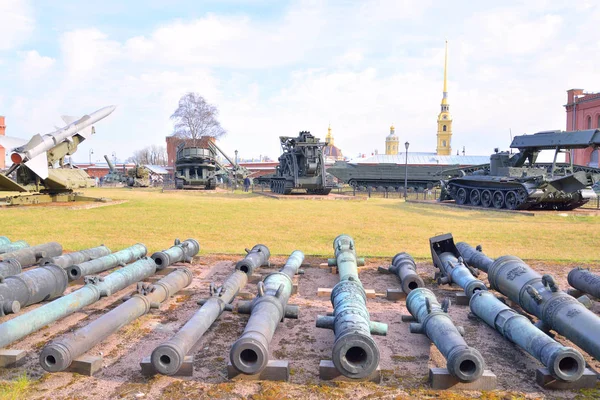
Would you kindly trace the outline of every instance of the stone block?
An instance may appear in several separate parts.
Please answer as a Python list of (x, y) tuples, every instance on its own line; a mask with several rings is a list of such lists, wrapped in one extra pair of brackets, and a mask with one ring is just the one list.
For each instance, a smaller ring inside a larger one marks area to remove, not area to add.
[(485, 370), (482, 376), (477, 380), (473, 382), (460, 382), (457, 378), (450, 374), (446, 368), (430, 368), (429, 373), (429, 381), (432, 389), (439, 390), (451, 389), (456, 390), (475, 390), (484, 391), (494, 390), (497, 385), (497, 377), (489, 370)]
[(23, 365), (25, 361), (26, 351), (22, 350), (18, 350), (0, 349), (0, 368), (10, 368), (17, 367)]
[(557, 390), (576, 390), (590, 388), (595, 388), (599, 377), (591, 370), (586, 367), (581, 378), (576, 381), (570, 382), (561, 381), (552, 376), (547, 368), (543, 367), (536, 370), (536, 383), (540, 386), (546, 389)]
[(319, 375), (321, 380), (331, 381), (335, 381), (358, 382), (365, 381), (377, 383), (381, 383), (381, 378), (382, 376), (380, 367), (378, 366), (376, 370), (369, 376), (365, 378), (359, 379), (350, 378), (343, 375), (335, 368), (335, 366), (331, 360), (321, 360), (319, 367)]
[(257, 380), (280, 381), (289, 382), (290, 373), (289, 362), (285, 360), (270, 360), (264, 370), (257, 374), (251, 375), (247, 375), (238, 371), (238, 370), (234, 368), (230, 361), (228, 361), (227, 368), (228, 378), (232, 380)]
[(390, 301), (398, 301), (406, 299), (407, 295), (402, 289), (398, 288), (394, 289), (387, 289), (386, 292), (386, 299)]
[[(189, 377), (193, 376), (193, 356), (185, 356), (181, 368), (172, 376), (178, 376)], [(140, 363), (141, 371), (142, 375), (147, 376), (152, 376), (158, 374), (151, 362), (151, 356), (146, 356), (148, 357), (144, 357)]]
[(93, 356), (85, 355), (78, 358), (73, 360), (73, 361), (67, 370), (69, 372), (76, 373), (87, 376), (92, 376), (100, 370), (102, 369), (103, 357), (101, 356)]

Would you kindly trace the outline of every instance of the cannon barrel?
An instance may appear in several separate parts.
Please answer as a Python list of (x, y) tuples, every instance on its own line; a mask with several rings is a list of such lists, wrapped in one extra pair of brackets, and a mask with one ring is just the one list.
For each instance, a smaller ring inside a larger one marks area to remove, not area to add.
[(87, 282), (82, 288), (26, 313), (0, 324), (0, 349), (40, 329), (45, 326), (85, 307), (96, 302), (102, 297), (110, 296), (132, 284), (153, 275), (156, 271), (156, 264), (151, 258), (144, 258), (126, 266), (104, 277), (95, 276), (86, 278)]
[(108, 167), (110, 172), (113, 173), (115, 172), (115, 169), (113, 163), (112, 163), (107, 155), (104, 155), (104, 157), (107, 162)]
[(154, 253), (151, 257), (156, 263), (158, 268), (161, 269), (178, 262), (191, 262), (193, 257), (200, 251), (200, 245), (195, 239), (188, 239), (183, 242), (181, 242), (176, 238), (174, 246), (170, 247), (169, 249)]
[(298, 318), (298, 307), (287, 304), (293, 288), (293, 276), (297, 274), (304, 259), (304, 253), (296, 250), (291, 255), (282, 269), (278, 272), (269, 274), (258, 286), (258, 294), (254, 300), (238, 307), (238, 312), (251, 314), (246, 326), (242, 335), (233, 345), (230, 351), (230, 361), (234, 368), (245, 374), (258, 374), (266, 367), (269, 360), (270, 343), (279, 323), (286, 317), (291, 318)]
[(494, 260), (488, 257), (481, 251), (481, 247), (474, 248), (464, 242), (460, 242), (456, 244), (457, 250), (458, 250), (460, 255), (467, 264), (480, 270), (487, 273), (494, 262)]
[(358, 276), (354, 239), (347, 235), (340, 235), (334, 241), (335, 256), (340, 280), (332, 290), (331, 299), (334, 311), (332, 316), (318, 316), (316, 326), (320, 328), (333, 329), (335, 336), (335, 340), (332, 353), (332, 360), (337, 370), (346, 377), (353, 378), (364, 378), (370, 376), (376, 369), (379, 364), (380, 353), (376, 343), (370, 335), (387, 335), (387, 324), (371, 321), (366, 305), (366, 294)]
[(8, 252), (0, 255), (0, 261), (10, 259), (16, 259), (23, 268), (38, 264), (41, 259), (45, 257), (54, 257), (62, 254), (62, 247), (59, 243), (53, 242), (47, 243), (35, 246), (23, 248), (12, 252)]
[(30, 247), (28, 243), (24, 241), (20, 240), (22, 241), (16, 241), (11, 243), (1, 244), (0, 247), (0, 254), (9, 253), (14, 252), (18, 250)]
[[(547, 274), (542, 276), (531, 268), (520, 258), (513, 256), (504, 256), (497, 259), (487, 267), (488, 279), (492, 288), (503, 294), (519, 305), (527, 312), (536, 316), (540, 321), (535, 325), (544, 331), (554, 330), (571, 341), (598, 360), (600, 360), (600, 318), (571, 296), (560, 290), (553, 277)], [(468, 258), (465, 254), (475, 254), (479, 252), (462, 242), (459, 247), (460, 252), (466, 262), (479, 269), (478, 261), (482, 260), (487, 264), (486, 258), (481, 252), (479, 257)]]
[(64, 370), (70, 366), (73, 360), (82, 355), (123, 326), (127, 325), (141, 316), (147, 314), (151, 308), (156, 308), (180, 290), (188, 286), (192, 281), (193, 275), (186, 267), (174, 271), (154, 284), (138, 284), (138, 292), (125, 302), (87, 325), (70, 334), (53, 341), (44, 347), (39, 357), (40, 364), (47, 372), (58, 372)]
[[(210, 289), (211, 297), (200, 302), (201, 307), (183, 327), (172, 337), (167, 341), (156, 347), (152, 353), (151, 357), (151, 361), (156, 371), (161, 374), (168, 375), (174, 375), (181, 367), (185, 357), (189, 352), (198, 342), (204, 334), (225, 310), (232, 311), (231, 303), (240, 290), (247, 284), (248, 278), (251, 272), (244, 272), (237, 268), (225, 281), (222, 286), (217, 288), (214, 284), (210, 284)], [(266, 251), (268, 255), (268, 249)]]
[(455, 245), (451, 234), (444, 234), (430, 238), (430, 248), (434, 265), (439, 271), (436, 275), (439, 284), (455, 284), (464, 289), (465, 294), (469, 299), (476, 291), (488, 289), (483, 282), (475, 277), (480, 273), (465, 265), (463, 261), (460, 253)]
[(479, 291), (473, 295), (470, 301), (470, 310), (491, 327), (495, 329), (507, 339), (516, 344), (545, 365), (554, 377), (564, 381), (577, 381), (582, 375), (585, 368), (585, 361), (582, 355), (577, 350), (562, 345), (540, 330), (524, 316), (519, 314), (503, 303), (498, 298), (488, 291)]
[(443, 308), (438, 302), (433, 292), (425, 288), (414, 289), (407, 297), (406, 304), (409, 313), (419, 322), (410, 324), (410, 332), (425, 334), (435, 345), (446, 359), (448, 372), (462, 382), (472, 382), (481, 377), (485, 368), (485, 362), (478, 350), (468, 346), (451, 319), (447, 313), (447, 302)]
[(0, 236), (0, 245), (2, 245), (6, 244), (11, 243), (11, 241), (8, 237), (4, 236)]
[(590, 270), (577, 267), (570, 271), (568, 275), (568, 283), (574, 288), (581, 292), (586, 293), (596, 298), (600, 298), (600, 275), (593, 274)]
[(16, 275), (22, 272), (22, 268), (20, 264), (17, 260), (13, 259), (8, 259), (0, 262), (0, 278), (4, 278), (9, 276)]
[(76, 264), (79, 264), (87, 261), (92, 260), (111, 254), (111, 250), (102, 244), (101, 246), (61, 255), (54, 257), (46, 257), (41, 259), (39, 263), (41, 266), (50, 264), (59, 266), (64, 269), (67, 269)]
[(269, 260), (270, 256), (270, 251), (266, 246), (261, 244), (257, 244), (250, 250), (246, 250), (247, 254), (244, 259), (239, 261), (236, 265), (236, 269), (240, 270), (248, 274), (248, 275), (252, 275), (255, 269), (259, 267), (264, 265), (268, 265)]
[(68, 286), (68, 278), (66, 272), (61, 267), (53, 265), (48, 265), (42, 267), (31, 269), (16, 275), (3, 278), (0, 277), (0, 316), (10, 313), (16, 313), (22, 308), (32, 304), (54, 299), (62, 295)]
[(102, 257), (73, 265), (67, 269), (70, 281), (77, 280), (83, 277), (100, 273), (119, 266), (123, 266), (145, 256), (147, 252), (145, 245), (139, 243), (130, 247)]
[(393, 257), (391, 265), (388, 268), (380, 267), (382, 269), (397, 276), (401, 283), (402, 291), (407, 294), (417, 288), (425, 286), (423, 279), (416, 273), (416, 264), (413, 258), (408, 253), (402, 252), (397, 254)]

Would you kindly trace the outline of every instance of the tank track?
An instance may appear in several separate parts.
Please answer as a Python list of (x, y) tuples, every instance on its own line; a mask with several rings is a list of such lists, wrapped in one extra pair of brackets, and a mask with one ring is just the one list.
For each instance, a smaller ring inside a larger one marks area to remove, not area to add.
[(287, 195), (291, 194), (293, 187), (293, 186), (292, 182), (287, 180), (284, 178), (272, 178), (270, 181), (270, 187), (272, 192), (274, 193)]
[[(348, 181), (349, 185), (357, 188), (357, 189), (362, 187), (366, 189), (366, 188), (371, 187), (377, 190), (386, 189), (389, 191), (396, 191), (403, 190), (404, 186), (404, 180), (400, 181), (386, 180), (358, 180), (352, 179)], [(431, 189), (439, 183), (439, 181), (414, 181), (408, 180), (408, 187), (410, 188), (415, 187), (420, 190)]]
[(528, 202), (528, 191), (520, 184), (508, 187), (482, 187), (453, 182), (447, 183), (447, 189), (450, 196), (459, 205), (468, 205), (486, 208), (492, 207), (497, 209), (522, 210), (531, 208), (532, 204)]

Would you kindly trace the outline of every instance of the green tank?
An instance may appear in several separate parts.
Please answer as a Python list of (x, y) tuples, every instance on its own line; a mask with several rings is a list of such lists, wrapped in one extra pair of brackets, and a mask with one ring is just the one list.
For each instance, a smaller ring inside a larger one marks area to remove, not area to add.
[(107, 155), (104, 155), (104, 157), (107, 162), (107, 164), (109, 168), (109, 173), (103, 177), (103, 183), (109, 184), (126, 182), (126, 178), (123, 173), (119, 172), (114, 166), (112, 162), (110, 160)]
[(209, 149), (197, 147), (185, 147), (182, 143), (177, 149), (175, 165), (175, 185), (176, 189), (199, 189), (214, 190), (216, 187), (216, 166), (215, 154)]
[[(442, 194), (440, 200), (454, 199), (456, 204), (477, 206), (485, 208), (489, 207), (526, 210), (531, 209), (569, 210), (580, 207), (596, 197), (592, 186), (600, 180), (600, 169), (574, 165), (570, 156), (570, 163), (556, 163), (559, 153), (570, 153), (571, 149), (585, 148), (600, 145), (600, 130), (585, 130), (572, 132), (546, 131), (530, 135), (516, 136), (509, 147), (518, 149), (519, 153), (498, 152), (491, 155), (489, 164), (475, 169), (463, 170), (461, 177), (442, 181)], [(537, 158), (541, 150), (554, 150), (555, 154), (553, 163), (538, 163)]]
[(149, 187), (151, 183), (150, 184), (149, 170), (143, 166), (137, 165), (135, 167), (128, 170), (127, 173), (127, 185), (130, 187)]
[(333, 187), (333, 178), (325, 172), (325, 165), (323, 153), (323, 149), (328, 143), (322, 142), (307, 131), (301, 131), (297, 137), (281, 136), (280, 141), (283, 152), (279, 159), (279, 163), (274, 174), (254, 179), (259, 184), (269, 184), (271, 189), (275, 193), (289, 195), (295, 189), (303, 189), (309, 194), (328, 195)]

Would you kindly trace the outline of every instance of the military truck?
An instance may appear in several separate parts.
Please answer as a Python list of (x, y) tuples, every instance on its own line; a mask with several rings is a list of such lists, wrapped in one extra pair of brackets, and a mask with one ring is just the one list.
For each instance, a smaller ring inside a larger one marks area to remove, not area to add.
[(296, 189), (304, 190), (309, 194), (328, 195), (333, 187), (333, 178), (325, 172), (325, 165), (323, 153), (323, 149), (328, 143), (322, 142), (307, 131), (301, 131), (297, 137), (281, 136), (280, 141), (283, 153), (279, 158), (279, 163), (274, 174), (256, 178), (255, 182), (259, 184), (268, 184), (274, 193), (289, 195)]
[[(571, 156), (568, 163), (558, 163), (557, 159), (560, 153), (570, 154), (568, 150), (600, 145), (600, 130), (588, 130), (568, 132), (556, 131), (545, 131), (530, 135), (516, 136), (510, 146), (519, 150), (515, 155), (505, 152), (497, 152), (491, 156), (489, 165), (483, 165), (476, 169), (471, 168), (462, 172), (464, 176), (442, 181), (442, 193), (440, 200), (452, 199), (459, 205), (469, 205), (486, 208), (488, 207), (526, 210), (525, 209), (571, 210), (579, 207), (597, 197), (592, 187), (600, 181), (600, 169), (574, 165)], [(541, 150), (554, 150), (554, 161), (550, 163), (538, 163), (537, 158)]]
[(215, 173), (217, 168), (214, 152), (209, 149), (197, 147), (187, 147), (182, 143), (177, 149), (175, 165), (175, 185), (176, 189), (199, 189), (214, 190), (216, 187), (216, 177)]

